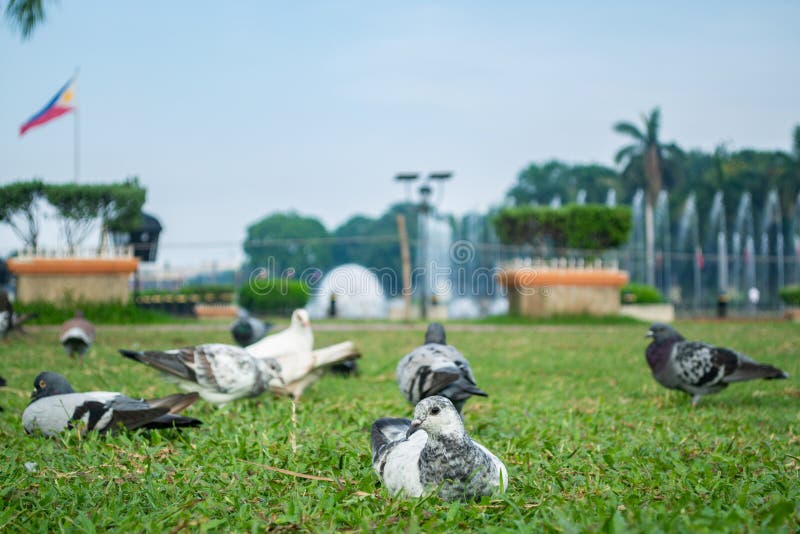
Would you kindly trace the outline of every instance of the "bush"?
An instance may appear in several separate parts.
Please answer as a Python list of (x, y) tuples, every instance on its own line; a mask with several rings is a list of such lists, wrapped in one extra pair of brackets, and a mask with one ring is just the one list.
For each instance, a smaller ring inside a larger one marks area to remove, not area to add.
[(300, 281), (284, 279), (272, 278), (255, 280), (248, 284), (242, 286), (239, 291), (239, 306), (256, 313), (289, 315), (295, 309), (304, 307), (308, 301), (310, 291), (307, 285)]
[(665, 302), (657, 288), (646, 284), (630, 283), (621, 288), (621, 302), (624, 304), (651, 304)]
[(628, 241), (631, 225), (631, 213), (628, 207), (608, 207), (600, 205), (571, 205), (561, 208), (550, 208), (534, 206), (524, 206), (505, 208), (499, 211), (493, 221), (498, 236), (503, 244), (543, 244), (548, 242), (555, 248), (570, 248), (590, 250), (600, 250), (619, 247)]
[(780, 289), (779, 294), (784, 303), (791, 306), (800, 306), (800, 285), (792, 285), (786, 286)]
[(27, 324), (60, 324), (73, 317), (76, 309), (82, 310), (87, 319), (96, 324), (139, 324), (162, 323), (174, 321), (172, 317), (165, 313), (152, 310), (141, 309), (131, 302), (125, 304), (117, 303), (101, 303), (76, 301), (72, 302), (68, 301), (58, 306), (51, 302), (38, 301), (24, 304), (15, 303), (14, 307), (16, 313), (27, 313), (32, 312), (38, 315), (36, 319), (30, 320)]

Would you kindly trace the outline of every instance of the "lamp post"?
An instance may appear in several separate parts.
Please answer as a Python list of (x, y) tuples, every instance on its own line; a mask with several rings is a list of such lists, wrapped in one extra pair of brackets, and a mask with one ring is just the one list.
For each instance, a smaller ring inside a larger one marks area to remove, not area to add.
[[(419, 201), (417, 205), (418, 217), (418, 261), (422, 268), (422, 283), (420, 289), (421, 302), (420, 307), (421, 319), (427, 319), (428, 313), (428, 285), (432, 276), (429, 267), (429, 256), (428, 252), (429, 242), (429, 218), (434, 209), (434, 204), (431, 199), (433, 192), (432, 185), (438, 183), (438, 196), (436, 204), (441, 202), (443, 195), (443, 183), (452, 177), (453, 172), (447, 171), (429, 173), (427, 181), (418, 188)], [(405, 173), (396, 175), (396, 180), (405, 184), (406, 188), (406, 200), (410, 203), (411, 183), (419, 178), (419, 173)]]

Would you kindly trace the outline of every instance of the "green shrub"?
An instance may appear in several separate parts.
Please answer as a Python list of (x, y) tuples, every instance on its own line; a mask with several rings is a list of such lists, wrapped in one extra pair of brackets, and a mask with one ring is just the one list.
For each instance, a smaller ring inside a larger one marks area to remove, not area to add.
[(646, 284), (630, 283), (621, 288), (621, 302), (624, 304), (651, 304), (665, 302), (657, 288)]
[(590, 250), (600, 250), (619, 247), (628, 241), (631, 225), (631, 213), (628, 207), (608, 207), (600, 205), (570, 205), (560, 208), (552, 208), (533, 206), (520, 206), (501, 209), (493, 220), (497, 234), (503, 244), (539, 244), (548, 243), (557, 248), (570, 248)]
[(800, 285), (792, 285), (786, 286), (780, 289), (779, 294), (784, 303), (791, 306), (800, 306)]
[(58, 305), (51, 302), (40, 301), (28, 303), (15, 303), (14, 308), (17, 313), (27, 313), (32, 312), (37, 314), (37, 318), (31, 320), (26, 324), (61, 324), (66, 320), (73, 317), (76, 309), (82, 310), (87, 319), (96, 324), (142, 324), (174, 322), (174, 318), (168, 314), (158, 311), (141, 309), (131, 302), (125, 304), (117, 303), (101, 303), (76, 301), (72, 302), (68, 301)]
[(294, 280), (272, 278), (252, 280), (249, 284), (243, 285), (239, 291), (239, 305), (248, 310), (255, 313), (288, 315), (295, 309), (304, 307), (308, 301), (310, 292), (309, 288), (305, 283)]

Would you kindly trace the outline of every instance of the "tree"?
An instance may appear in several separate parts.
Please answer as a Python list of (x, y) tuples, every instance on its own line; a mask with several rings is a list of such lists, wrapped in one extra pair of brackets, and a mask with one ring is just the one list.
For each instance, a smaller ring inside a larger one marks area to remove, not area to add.
[(69, 248), (73, 249), (81, 244), (90, 233), (99, 214), (103, 203), (104, 188), (100, 186), (84, 184), (68, 183), (67, 184), (47, 185), (45, 192), (48, 202), (54, 207), (60, 219), (62, 232)]
[(569, 202), (575, 200), (580, 189), (586, 191), (588, 201), (599, 203), (604, 202), (609, 188), (617, 189), (619, 185), (619, 174), (613, 169), (597, 164), (582, 164), (572, 165), (556, 160), (551, 160), (540, 164), (532, 163), (521, 172), (517, 179), (517, 184), (508, 191), (507, 196), (515, 205), (532, 204), (548, 204), (556, 197), (560, 198), (562, 202)]
[(28, 181), (19, 181), (0, 187), (0, 221), (8, 224), (25, 245), (36, 251), (38, 247), (39, 225), (39, 213), (40, 202), (44, 196), (45, 185), (38, 178)]
[(45, 5), (48, 0), (9, 0), (6, 6), (5, 15), (19, 31), (23, 40), (30, 38), (34, 29), (45, 21), (46, 17), (45, 10)]
[(267, 276), (274, 277), (281, 276), (292, 268), (298, 275), (311, 268), (324, 270), (331, 266), (332, 262), (331, 246), (328, 240), (329, 235), (323, 224), (316, 218), (302, 216), (296, 213), (273, 213), (248, 226), (244, 250), (249, 257), (251, 268), (263, 268), (267, 270)]
[(630, 122), (618, 122), (613, 128), (616, 132), (631, 137), (635, 142), (620, 149), (615, 156), (615, 163), (626, 162), (626, 174), (643, 178), (646, 187), (645, 204), (646, 277), (646, 283), (653, 286), (655, 282), (655, 247), (654, 208), (658, 195), (662, 188), (665, 160), (679, 157), (682, 153), (681, 149), (674, 143), (663, 143), (659, 140), (660, 118), (660, 111), (657, 106), (647, 115), (642, 115), (643, 131)]

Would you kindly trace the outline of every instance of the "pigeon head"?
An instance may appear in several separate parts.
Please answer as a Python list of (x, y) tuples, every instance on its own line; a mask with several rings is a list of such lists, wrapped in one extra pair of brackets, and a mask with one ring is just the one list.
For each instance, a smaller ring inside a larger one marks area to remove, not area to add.
[(292, 327), (301, 327), (306, 328), (310, 327), (310, 321), (308, 313), (305, 309), (297, 309), (292, 313), (291, 323)]
[(285, 382), (282, 376), (282, 366), (275, 358), (266, 358), (264, 359), (256, 359), (257, 364), (262, 374), (266, 379), (265, 381), (269, 387), (274, 387), (279, 388), (285, 386)]
[(425, 344), (437, 344), (446, 345), (446, 337), (444, 328), (442, 324), (435, 322), (429, 325), (426, 331), (425, 338)]
[(651, 326), (645, 337), (649, 337), (653, 338), (654, 342), (658, 343), (669, 340), (674, 338), (683, 339), (677, 331), (669, 325), (661, 323), (653, 323)]
[(444, 434), (456, 434), (464, 432), (463, 422), (457, 410), (450, 400), (445, 397), (439, 396), (431, 396), (420, 401), (416, 406), (414, 412), (414, 417), (407, 432), (407, 438), (420, 429), (425, 430), (429, 436), (436, 436)]
[(57, 373), (45, 371), (38, 374), (34, 380), (34, 390), (31, 395), (32, 400), (36, 400), (47, 396), (74, 393), (73, 389), (65, 377)]

